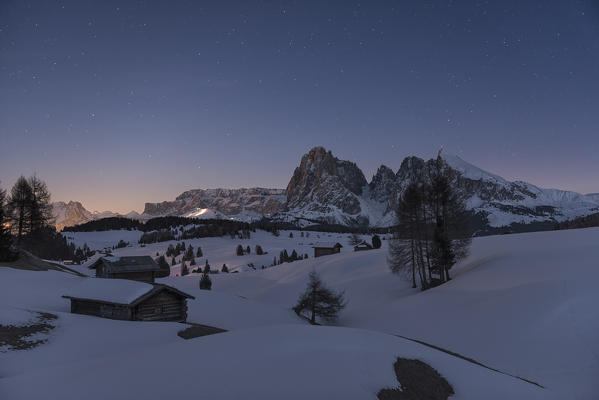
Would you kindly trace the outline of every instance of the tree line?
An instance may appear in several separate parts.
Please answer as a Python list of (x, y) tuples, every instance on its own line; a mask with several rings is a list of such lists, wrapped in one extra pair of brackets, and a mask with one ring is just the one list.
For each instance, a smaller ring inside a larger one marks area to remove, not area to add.
[(45, 182), (34, 175), (28, 178), (20, 175), (8, 194), (4, 189), (0, 188), (0, 261), (12, 261), (18, 258), (18, 250), (23, 249), (43, 258), (62, 260), (68, 259), (78, 261), (90, 255), (89, 248), (80, 249), (69, 243), (62, 235), (58, 234), (53, 226), (54, 222), (51, 203), (51, 195)]

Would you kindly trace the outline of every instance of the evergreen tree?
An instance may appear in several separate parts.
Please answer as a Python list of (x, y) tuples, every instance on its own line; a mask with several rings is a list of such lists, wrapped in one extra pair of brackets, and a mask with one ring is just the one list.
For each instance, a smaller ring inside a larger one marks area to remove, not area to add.
[(190, 261), (190, 266), (193, 266), (191, 265), (195, 266), (196, 264), (195, 257), (194, 259), (193, 255)]
[(173, 245), (171, 244), (170, 243), (165, 253), (167, 257), (171, 257), (175, 255), (176, 253), (176, 251)]
[(249, 245), (248, 245), (246, 249), (246, 253), (249, 254), (251, 253), (251, 249)]
[(170, 274), (170, 267), (164, 255), (158, 257), (157, 262), (160, 268), (160, 273), (159, 271), (158, 277), (168, 277)]
[(212, 284), (212, 282), (206, 270), (204, 270), (204, 271), (201, 278), (199, 282), (199, 286), (201, 290), (211, 290)]
[(242, 256), (244, 255), (244, 251), (242, 246), (243, 245), (239, 244), (236, 249), (236, 255), (238, 256)]
[(228, 268), (226, 264), (223, 264), (222, 269), (221, 267), (221, 272), (226, 273), (230, 272), (229, 271)]
[(309, 281), (305, 291), (298, 300), (297, 304), (293, 308), (297, 315), (301, 315), (303, 311), (308, 311), (310, 323), (315, 325), (317, 316), (327, 321), (334, 321), (337, 317), (339, 313), (346, 305), (344, 298), (344, 292), (336, 293), (325, 286), (316, 272), (312, 271), (309, 276)]
[(193, 248), (190, 243), (190, 245), (187, 248), (183, 257), (183, 260), (187, 261), (191, 261), (194, 257)]
[(211, 266), (209, 264), (207, 259), (206, 258), (204, 270), (205, 273), (209, 273), (211, 269)]
[(6, 191), (0, 188), (0, 261), (12, 261), (13, 255), (10, 249), (11, 243), (11, 237), (7, 227), (6, 226), (7, 223), (5, 213)]
[(28, 223), (30, 232), (37, 232), (42, 228), (51, 224), (53, 220), (52, 209), (50, 201), (50, 193), (45, 182), (41, 181), (35, 174), (27, 180), (30, 188), (31, 188), (31, 195), (29, 207), (29, 218)]
[(292, 261), (298, 260), (298, 255), (295, 249), (292, 252), (291, 256), (290, 257)]
[(176, 259), (173, 255), (171, 263), (172, 266), (176, 265)]
[(289, 234), (289, 238), (293, 238), (293, 234), (291, 231)]
[(203, 253), (201, 247), (198, 246), (197, 253), (196, 252), (196, 257), (200, 258), (203, 257)]
[(256, 245), (255, 248), (255, 253), (258, 255), (263, 255), (264, 253), (262, 247), (260, 245)]
[(189, 274), (189, 271), (187, 266), (185, 262), (186, 261), (182, 261), (181, 270), (181, 276), (185, 276)]
[(375, 234), (375, 235), (372, 236), (372, 246), (375, 250), (376, 249), (380, 248), (382, 244), (381, 240), (379, 236)]
[(28, 181), (24, 176), (20, 176), (13, 186), (11, 192), (7, 207), (8, 211), (8, 218), (16, 234), (18, 245), (22, 238), (22, 236), (28, 232), (28, 224), (30, 213), (30, 208), (32, 197), (32, 191)]

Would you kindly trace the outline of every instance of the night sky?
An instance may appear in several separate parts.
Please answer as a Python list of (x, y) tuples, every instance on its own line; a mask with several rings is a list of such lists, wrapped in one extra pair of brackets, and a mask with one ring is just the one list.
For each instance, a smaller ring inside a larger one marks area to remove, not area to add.
[(142, 211), (144, 202), (170, 200), (186, 189), (218, 187), (285, 187), (302, 154), (320, 144), (340, 158), (355, 161), (369, 179), (381, 163), (396, 170), (405, 156), (433, 157), (441, 146), (480, 167), (510, 179), (522, 179), (540, 186), (599, 193), (599, 4), (594, 1), (549, 0), (352, 2), (152, 1), (2, 1), (0, 8), (0, 181), (8, 189), (19, 175), (36, 173), (47, 182), (55, 200), (80, 200), (89, 210)]

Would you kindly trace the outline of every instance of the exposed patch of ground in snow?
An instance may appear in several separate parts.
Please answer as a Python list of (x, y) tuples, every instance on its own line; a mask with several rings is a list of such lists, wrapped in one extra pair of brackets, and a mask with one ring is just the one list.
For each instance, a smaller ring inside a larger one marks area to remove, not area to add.
[(413, 359), (407, 359), (399, 357), (394, 364), (395, 373), (399, 384), (399, 388), (383, 389), (377, 394), (378, 400), (419, 400), (423, 399), (432, 400), (447, 400), (449, 396), (453, 395), (454, 391), (450, 384), (433, 368), (427, 364), (419, 360)]
[(50, 313), (38, 312), (33, 322), (29, 319), (27, 323), (20, 322), (16, 324), (0, 324), (0, 352), (4, 353), (8, 351), (31, 349), (39, 345), (47, 342), (49, 332), (56, 327), (51, 323), (58, 318), (56, 315)]

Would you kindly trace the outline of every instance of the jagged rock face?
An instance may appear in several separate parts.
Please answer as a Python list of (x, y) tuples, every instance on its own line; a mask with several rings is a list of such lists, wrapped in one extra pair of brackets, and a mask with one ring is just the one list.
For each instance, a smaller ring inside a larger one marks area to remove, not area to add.
[(370, 197), (375, 200), (379, 202), (387, 202), (389, 198), (389, 195), (395, 191), (397, 183), (395, 173), (391, 169), (384, 165), (380, 166), (369, 184)]
[[(325, 222), (333, 224), (388, 227), (395, 223), (395, 207), (402, 192), (409, 183), (427, 176), (427, 172), (434, 164), (434, 160), (425, 161), (417, 157), (405, 157), (397, 173), (385, 166), (380, 166), (369, 184), (355, 163), (338, 159), (321, 147), (316, 147), (303, 156), (286, 189), (268, 189), (260, 188), (191, 190), (183, 193), (174, 200), (160, 203), (146, 203), (144, 214), (130, 213), (126, 217), (145, 219), (157, 216), (175, 215), (205, 218), (228, 217), (249, 221), (265, 216), (277, 221), (307, 224)], [(524, 224), (542, 222), (560, 221), (599, 212), (599, 195), (583, 195), (576, 193), (551, 189), (542, 189), (524, 182), (511, 182), (475, 167), (456, 156), (442, 154), (441, 158), (453, 169), (458, 172), (457, 186), (467, 200), (467, 208), (489, 228), (496, 228), (516, 223)], [(65, 226), (78, 224), (106, 216), (119, 215), (110, 212), (90, 213), (78, 202), (54, 203), (54, 211), (59, 229)]]
[(296, 169), (286, 189), (287, 209), (302, 209), (306, 211), (313, 211), (326, 213), (332, 211), (332, 206), (347, 214), (358, 214), (361, 210), (359, 198), (367, 182), (362, 172), (354, 163), (337, 159), (332, 154), (321, 147), (315, 147), (302, 157), (300, 164)]
[(111, 217), (124, 217), (134, 219), (144, 219), (137, 212), (133, 211), (124, 215), (110, 211), (105, 211), (99, 212), (97, 211), (89, 212), (80, 202), (74, 201), (69, 201), (68, 203), (62, 202), (56, 202), (52, 203), (52, 211), (54, 219), (54, 225), (59, 232), (66, 227), (70, 227), (91, 221)]
[(62, 202), (56, 202), (52, 203), (52, 211), (55, 226), (58, 231), (62, 230), (66, 226), (71, 226), (88, 222), (94, 219), (92, 213), (85, 209), (80, 202), (70, 201), (68, 203)]
[(245, 212), (249, 212), (261, 215), (269, 216), (279, 211), (283, 208), (285, 201), (284, 193), (282, 189), (248, 188), (240, 189), (200, 189), (187, 191), (178, 196), (174, 201), (170, 201), (159, 203), (146, 203), (144, 211), (148, 216), (181, 215), (185, 215), (199, 209), (209, 209), (228, 216), (233, 216)]
[(421, 176), (422, 172), (425, 167), (425, 161), (422, 159), (414, 156), (410, 156), (405, 158), (402, 162), (400, 167), (396, 175), (396, 179), (400, 182), (412, 182), (417, 180)]

